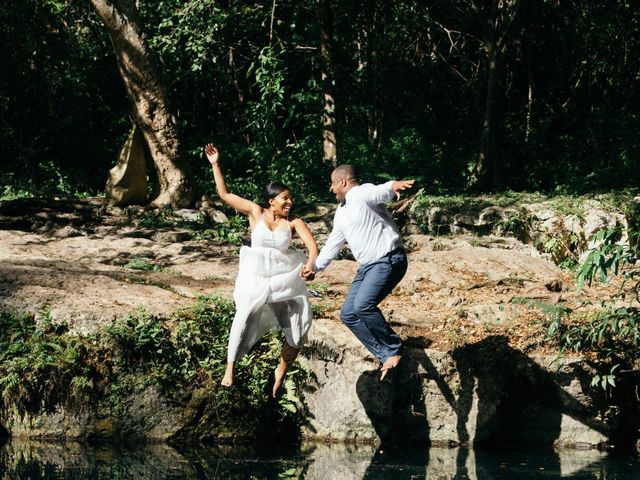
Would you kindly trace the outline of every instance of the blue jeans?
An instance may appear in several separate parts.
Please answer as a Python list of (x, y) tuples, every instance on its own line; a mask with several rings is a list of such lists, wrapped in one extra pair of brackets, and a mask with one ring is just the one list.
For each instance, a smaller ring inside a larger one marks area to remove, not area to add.
[(403, 250), (396, 250), (376, 261), (361, 266), (358, 270), (348, 293), (339, 318), (354, 334), (367, 349), (382, 363), (392, 356), (401, 354), (402, 342), (399, 335), (394, 332), (383, 316), (378, 305), (402, 279), (407, 269), (407, 259)]

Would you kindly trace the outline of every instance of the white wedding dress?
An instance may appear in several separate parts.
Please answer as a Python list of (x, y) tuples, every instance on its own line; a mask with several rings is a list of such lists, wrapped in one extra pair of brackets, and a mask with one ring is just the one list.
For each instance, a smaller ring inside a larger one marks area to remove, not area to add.
[(312, 317), (307, 288), (299, 273), (306, 261), (303, 253), (289, 249), (292, 233), (289, 227), (278, 227), (272, 232), (268, 227), (261, 218), (251, 234), (251, 247), (241, 247), (239, 269), (234, 292), (236, 312), (231, 329), (228, 348), (228, 361), (235, 361), (247, 353), (264, 334), (273, 329), (283, 331), (287, 344), (299, 349), (304, 343), (312, 321)]

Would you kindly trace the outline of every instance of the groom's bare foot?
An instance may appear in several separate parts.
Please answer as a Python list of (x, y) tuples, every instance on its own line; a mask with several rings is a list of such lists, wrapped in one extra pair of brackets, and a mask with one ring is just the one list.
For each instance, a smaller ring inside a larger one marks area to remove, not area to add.
[(389, 371), (397, 367), (401, 359), (401, 355), (395, 355), (388, 358), (381, 367), (381, 372), (382, 370), (380, 381), (384, 380)]
[(287, 369), (287, 365), (282, 363), (276, 368), (274, 373), (275, 379), (272, 393), (273, 397), (276, 397), (278, 391), (282, 385)]
[(223, 378), (221, 382), (221, 385), (225, 387), (230, 387), (233, 383), (233, 366), (232, 364), (228, 364)]

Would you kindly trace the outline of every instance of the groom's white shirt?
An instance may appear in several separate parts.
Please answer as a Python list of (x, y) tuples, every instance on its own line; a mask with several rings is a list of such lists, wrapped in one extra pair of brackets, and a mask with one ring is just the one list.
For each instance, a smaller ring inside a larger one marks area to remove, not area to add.
[(402, 246), (402, 240), (399, 232), (386, 207), (386, 203), (396, 196), (392, 188), (393, 180), (380, 185), (365, 184), (352, 187), (345, 195), (345, 202), (338, 206), (334, 218), (332, 231), (315, 262), (314, 271), (321, 271), (325, 269), (339, 252), (346, 241), (348, 243), (357, 262), (362, 265), (378, 260), (388, 253)]

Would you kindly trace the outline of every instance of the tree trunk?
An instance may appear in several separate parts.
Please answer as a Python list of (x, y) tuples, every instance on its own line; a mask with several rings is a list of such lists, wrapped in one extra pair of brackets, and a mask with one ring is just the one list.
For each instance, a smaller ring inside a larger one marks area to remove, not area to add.
[(486, 190), (492, 187), (497, 173), (495, 153), (495, 128), (497, 101), (496, 97), (499, 80), (495, 42), (488, 46), (487, 76), (483, 122), (480, 138), (478, 157), (473, 179), (476, 187), (481, 190)]
[(335, 107), (333, 91), (333, 85), (334, 79), (333, 72), (332, 49), (332, 37), (333, 27), (330, 0), (319, 0), (320, 36), (321, 72), (323, 103), (323, 162), (329, 163), (335, 167), (337, 164), (337, 150), (335, 126)]
[(472, 176), (472, 183), (476, 189), (484, 190), (499, 187), (505, 173), (504, 168), (498, 153), (499, 146), (498, 129), (502, 121), (502, 116), (500, 96), (503, 81), (502, 74), (502, 69), (507, 42), (512, 41), (521, 31), (523, 27), (522, 22), (524, 12), (528, 5), (528, 0), (493, 0), (488, 8), (489, 14), (485, 19), (484, 31), (487, 67), (483, 122), (480, 138), (478, 157)]
[(151, 204), (158, 207), (170, 206), (175, 207), (187, 207), (193, 204), (195, 192), (189, 163), (181, 157), (179, 137), (176, 121), (168, 106), (166, 91), (154, 63), (152, 54), (143, 36), (136, 6), (134, 0), (91, 0), (92, 4), (108, 31), (116, 56), (118, 67), (133, 106), (135, 122), (141, 129), (148, 146), (157, 171), (160, 189), (158, 196)]
[[(239, 132), (243, 130), (242, 126), (250, 123), (241, 118), (245, 109), (245, 94), (238, 78), (238, 70), (236, 66), (233, 46), (228, 48), (228, 59), (229, 73), (236, 92), (238, 101), (241, 108), (236, 108), (232, 109), (233, 119), (236, 128)], [(245, 130), (243, 137), (247, 145), (250, 145), (251, 141), (248, 131)]]
[(379, 2), (373, 2), (371, 6), (372, 13), (371, 22), (367, 36), (368, 41), (367, 46), (367, 60), (370, 98), (371, 105), (368, 114), (368, 135), (370, 144), (374, 151), (379, 150), (381, 144), (384, 113), (381, 105), (379, 80), (380, 61), (379, 42), (381, 37), (379, 32), (384, 30), (382, 6)]

